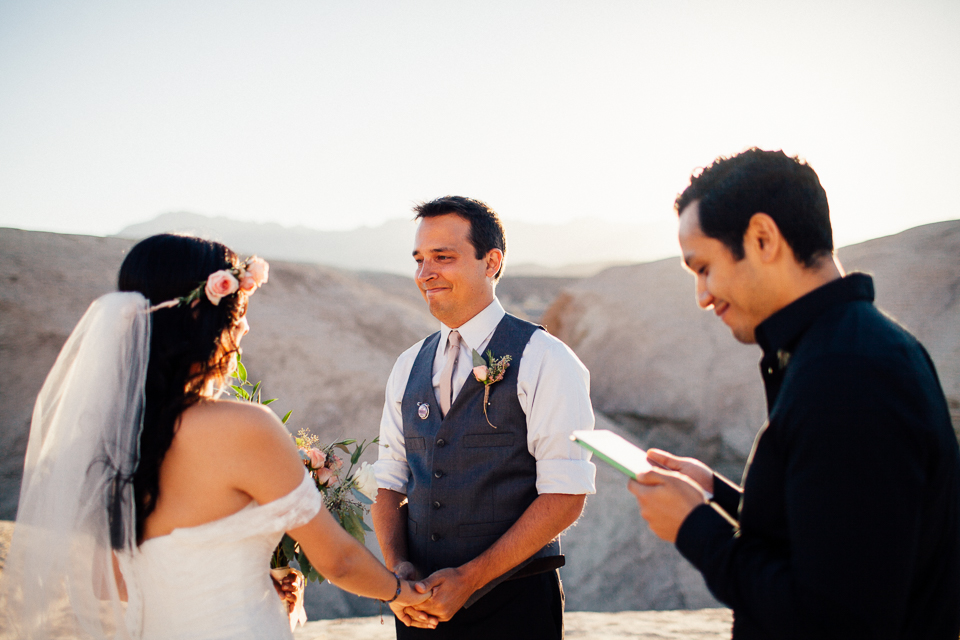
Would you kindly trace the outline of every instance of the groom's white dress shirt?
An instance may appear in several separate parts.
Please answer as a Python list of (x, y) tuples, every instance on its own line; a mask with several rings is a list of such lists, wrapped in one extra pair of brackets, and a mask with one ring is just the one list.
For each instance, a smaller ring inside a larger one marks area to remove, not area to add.
[[(594, 416), (589, 396), (589, 372), (568, 346), (545, 331), (538, 330), (533, 333), (518, 363), (513, 360), (509, 366), (519, 366), (517, 386), (518, 401), (526, 416), (528, 449), (537, 461), (537, 493), (595, 494), (595, 466), (589, 460), (590, 454), (570, 440), (571, 431), (594, 428)], [(423, 343), (422, 339), (402, 354), (395, 364), (387, 383), (380, 433), (380, 456), (374, 466), (378, 487), (406, 494), (410, 471), (406, 458), (401, 411), (401, 405), (411, 370)], [(492, 303), (457, 330), (461, 337), (458, 360), (454, 371), (453, 394), (454, 400), (473, 370), (473, 349), (487, 357), (484, 351), (506, 312), (495, 298)], [(440, 385), (440, 375), (445, 363), (450, 328), (441, 324), (441, 334), (433, 365), (433, 385), (436, 393)], [(431, 410), (440, 411), (438, 402)], [(493, 354), (498, 358), (505, 354)]]

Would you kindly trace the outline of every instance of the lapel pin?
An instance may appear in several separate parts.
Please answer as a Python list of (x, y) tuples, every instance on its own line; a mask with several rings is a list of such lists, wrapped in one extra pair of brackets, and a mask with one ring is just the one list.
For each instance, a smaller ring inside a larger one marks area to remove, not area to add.
[(424, 420), (428, 418), (430, 412), (429, 403), (423, 403), (417, 402), (418, 410), (417, 412), (419, 417)]

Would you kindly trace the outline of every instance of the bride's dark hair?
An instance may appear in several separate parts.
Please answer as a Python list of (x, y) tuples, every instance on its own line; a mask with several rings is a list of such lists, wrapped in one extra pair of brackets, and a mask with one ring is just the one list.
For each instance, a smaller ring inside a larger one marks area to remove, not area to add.
[[(199, 401), (210, 383), (227, 377), (232, 358), (238, 349), (228, 330), (238, 323), (246, 312), (247, 295), (240, 291), (221, 299), (216, 307), (203, 294), (196, 305), (185, 305), (157, 310), (152, 315), (150, 353), (145, 386), (145, 404), (139, 463), (133, 478), (136, 507), (136, 532), (138, 545), (143, 539), (145, 520), (155, 508), (159, 492), (159, 470), (177, 428), (182, 412)], [(240, 263), (235, 253), (220, 243), (182, 235), (162, 234), (145, 239), (133, 247), (124, 260), (119, 272), (118, 289), (122, 292), (140, 292), (154, 305), (187, 295), (216, 271), (237, 267)]]

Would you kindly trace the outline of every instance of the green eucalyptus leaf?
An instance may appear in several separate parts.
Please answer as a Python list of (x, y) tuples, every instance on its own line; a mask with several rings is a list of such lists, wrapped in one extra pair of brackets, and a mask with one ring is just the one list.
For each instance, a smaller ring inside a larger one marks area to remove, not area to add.
[(372, 505), (373, 501), (371, 500), (365, 495), (355, 488), (351, 488), (351, 491), (354, 497), (364, 504), (368, 505)]
[(362, 543), (365, 541), (365, 535), (362, 521), (351, 511), (347, 511), (343, 514), (342, 525), (349, 534)]
[(292, 409), (286, 413), (282, 419), (282, 424), (286, 424), (292, 413)]
[(239, 357), (237, 363), (237, 371), (239, 379), (244, 383), (248, 382), (247, 381), (247, 372), (245, 367)]
[(297, 562), (299, 565), (300, 571), (304, 574), (305, 578), (309, 580), (311, 573), (316, 572), (309, 560), (306, 554), (301, 552), (297, 556)]
[(361, 526), (365, 532), (371, 532), (373, 531), (361, 518), (360, 522)]
[(296, 542), (288, 535), (284, 534), (280, 544), (281, 549), (288, 561), (294, 559), (296, 556)]
[(264, 406), (271, 404), (277, 400), (276, 398), (272, 399), (269, 399), (260, 403)]

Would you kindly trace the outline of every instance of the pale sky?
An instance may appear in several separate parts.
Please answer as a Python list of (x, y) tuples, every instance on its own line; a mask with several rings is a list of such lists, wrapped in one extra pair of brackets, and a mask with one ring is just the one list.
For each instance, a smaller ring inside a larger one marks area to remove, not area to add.
[(326, 229), (344, 229), (407, 216), (413, 202), (452, 193), (484, 199), (506, 219), (545, 224), (587, 217), (651, 225), (673, 218), (672, 201), (695, 167), (753, 145), (800, 154), (817, 170), (829, 196), (838, 246), (960, 215), (955, 193), (960, 169), (960, 1), (877, 2), (669, 1), (311, 1), (274, 3), (247, 0), (135, 2), (0, 0), (0, 226), (106, 235), (171, 210)]

